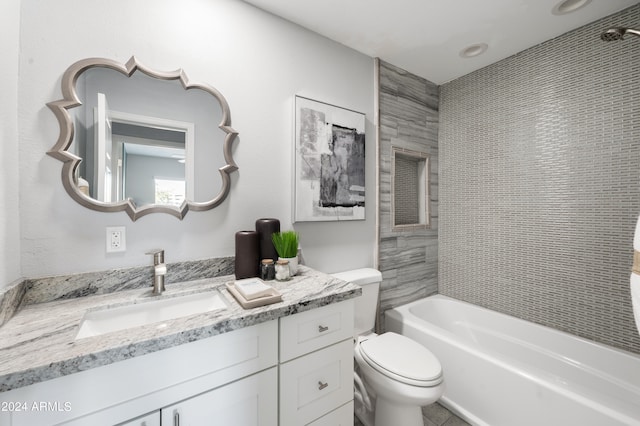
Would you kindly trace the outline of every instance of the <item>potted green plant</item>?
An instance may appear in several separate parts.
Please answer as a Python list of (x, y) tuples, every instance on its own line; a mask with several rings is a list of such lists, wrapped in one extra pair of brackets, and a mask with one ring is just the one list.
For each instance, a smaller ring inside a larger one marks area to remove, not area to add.
[(289, 261), (290, 274), (293, 276), (297, 274), (298, 268), (298, 248), (299, 236), (297, 232), (291, 230), (287, 231), (272, 233), (272, 241), (280, 259), (287, 260)]

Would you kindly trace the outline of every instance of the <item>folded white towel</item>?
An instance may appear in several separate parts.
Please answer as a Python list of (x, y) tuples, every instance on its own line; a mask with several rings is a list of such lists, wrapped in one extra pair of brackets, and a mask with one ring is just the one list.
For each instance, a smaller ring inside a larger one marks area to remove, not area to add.
[(258, 298), (272, 295), (274, 288), (266, 284), (258, 278), (251, 278), (247, 279), (241, 280), (236, 280), (234, 283), (236, 288), (241, 295), (248, 301)]
[(636, 224), (634, 236), (633, 245), (634, 250), (639, 251), (640, 251), (640, 216), (639, 216)]
[[(630, 289), (634, 315), (637, 329), (640, 333), (640, 276), (632, 271), (630, 279)], [(633, 246), (635, 252), (640, 252), (640, 217), (639, 215), (636, 225), (634, 235)], [(637, 265), (633, 265), (633, 269), (638, 269)], [(634, 263), (636, 263), (636, 257), (634, 254)]]
[(640, 334), (640, 275), (635, 273), (631, 273), (630, 284), (631, 296), (636, 325), (638, 331)]

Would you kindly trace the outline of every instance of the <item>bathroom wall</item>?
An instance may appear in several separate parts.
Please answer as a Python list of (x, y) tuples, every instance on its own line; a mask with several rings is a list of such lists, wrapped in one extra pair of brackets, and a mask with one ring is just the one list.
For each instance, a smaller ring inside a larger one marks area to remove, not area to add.
[(17, 115), (19, 38), (20, 6), (19, 0), (6, 0), (3, 4), (0, 20), (0, 81), (0, 144), (0, 293), (3, 288), (21, 277), (20, 266), (20, 228), (18, 208), (18, 162), (19, 152)]
[[(381, 286), (381, 314), (387, 309), (418, 299), (437, 292), (438, 282), (438, 113), (439, 94), (437, 85), (383, 61), (379, 61), (379, 131), (380, 135), (379, 158), (380, 190), (379, 225), (380, 238), (379, 259), (379, 268), (383, 275), (383, 282)], [(391, 151), (393, 146), (429, 154), (430, 168), (430, 201), (430, 229), (399, 232), (392, 230), (391, 203)]]
[(439, 291), (440, 293), (640, 354), (640, 338), (633, 322), (629, 290), (633, 232), (640, 205), (640, 75), (635, 64), (640, 63), (640, 40), (632, 37), (612, 44), (600, 41), (600, 31), (612, 26), (640, 27), (640, 6), (636, 6), (571, 32), (441, 86), (440, 123), (440, 168)]
[[(329, 272), (345, 269), (374, 266), (375, 216), (374, 60), (368, 57), (237, 0), (141, 1), (118, 0), (107, 2), (96, 0), (22, 0), (19, 97), (20, 157), (20, 194), (22, 275), (29, 278), (150, 264), (152, 260), (143, 253), (152, 248), (165, 248), (167, 262), (234, 255), (234, 232), (254, 228), (255, 220), (261, 217), (278, 217), (284, 230), (292, 227), (292, 180), (293, 100), (297, 94), (365, 113), (367, 121), (366, 220), (346, 223), (302, 223), (293, 225), (299, 231), (305, 260), (310, 266)], [(240, 170), (233, 174), (230, 196), (220, 207), (208, 212), (189, 212), (182, 221), (165, 214), (150, 215), (133, 222), (123, 213), (98, 213), (80, 206), (66, 194), (60, 181), (61, 163), (45, 154), (53, 146), (59, 131), (57, 121), (44, 103), (61, 98), (60, 81), (62, 74), (71, 63), (85, 57), (106, 57), (124, 62), (133, 55), (149, 67), (159, 70), (172, 70), (182, 67), (192, 80), (210, 83), (226, 97), (231, 109), (232, 125), (240, 133), (232, 152)], [(123, 254), (105, 254), (105, 226), (126, 226), (127, 252)]]

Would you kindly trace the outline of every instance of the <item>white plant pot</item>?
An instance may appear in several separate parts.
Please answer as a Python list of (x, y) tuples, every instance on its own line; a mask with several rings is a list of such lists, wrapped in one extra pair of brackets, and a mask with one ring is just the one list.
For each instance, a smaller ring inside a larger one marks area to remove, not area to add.
[(298, 271), (298, 256), (291, 258), (285, 258), (279, 257), (280, 260), (287, 260), (289, 263), (290, 274), (292, 277), (296, 275)]

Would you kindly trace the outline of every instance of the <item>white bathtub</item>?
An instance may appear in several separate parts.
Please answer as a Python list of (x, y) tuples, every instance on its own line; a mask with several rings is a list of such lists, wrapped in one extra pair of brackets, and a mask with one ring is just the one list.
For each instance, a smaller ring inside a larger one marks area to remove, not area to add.
[(387, 311), (385, 322), (387, 330), (403, 334), (421, 343), (438, 357), (443, 367), (445, 390), (441, 402), (472, 424), (492, 426), (530, 426), (570, 425), (591, 426), (640, 425), (640, 356), (608, 347), (565, 333), (440, 295), (430, 297)]

